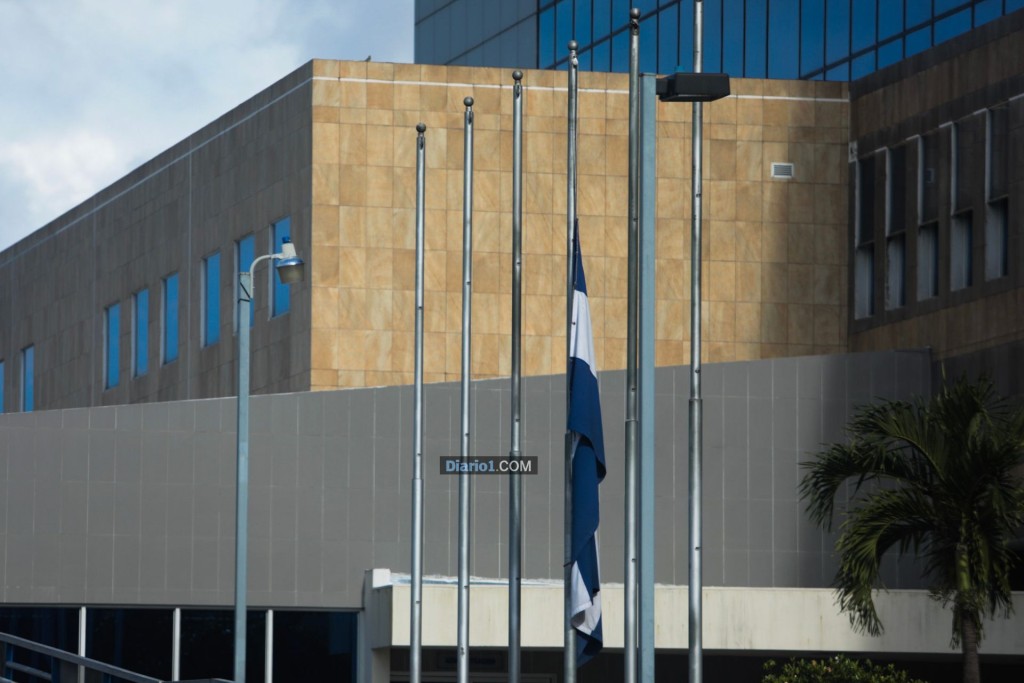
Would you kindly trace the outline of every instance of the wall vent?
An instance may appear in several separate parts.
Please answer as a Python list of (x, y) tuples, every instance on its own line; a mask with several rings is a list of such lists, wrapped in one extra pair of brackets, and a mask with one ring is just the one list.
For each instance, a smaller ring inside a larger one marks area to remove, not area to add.
[(771, 178), (790, 179), (794, 177), (794, 166), (792, 163), (784, 162), (771, 162)]

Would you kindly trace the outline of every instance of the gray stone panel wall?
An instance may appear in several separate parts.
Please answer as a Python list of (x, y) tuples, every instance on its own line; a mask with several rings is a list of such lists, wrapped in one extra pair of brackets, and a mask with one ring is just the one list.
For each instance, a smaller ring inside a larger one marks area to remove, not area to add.
[[(7, 603), (229, 605), (233, 598), (234, 553), (235, 399), (209, 399), (0, 415), (0, 567), (0, 600)], [(363, 570), (376, 566), (409, 571), (412, 394), (408, 386), (252, 397), (249, 599), (254, 606), (360, 607)], [(928, 352), (886, 352), (705, 365), (704, 499), (705, 584), (747, 586), (828, 586), (833, 573), (832, 538), (806, 522), (797, 494), (800, 466), (822, 443), (840, 439), (853, 407), (876, 398), (905, 398), (930, 392), (930, 360)], [(564, 377), (524, 378), (523, 454), (539, 457), (540, 474), (524, 478), (524, 577), (560, 579), (562, 565)], [(688, 367), (657, 369), (656, 581), (684, 585), (687, 575), (687, 443)], [(438, 457), (459, 454), (460, 388), (456, 383), (425, 387), (425, 571), (429, 574), (456, 575), (458, 478), (439, 473)], [(624, 382), (621, 371), (600, 376), (609, 474), (601, 488), (601, 564), (605, 581), (622, 581)], [(502, 476), (474, 476), (472, 574), (487, 577), (506, 577), (508, 481)], [(491, 380), (472, 385), (472, 450), (478, 456), (505, 454), (509, 447), (509, 381)], [(914, 567), (886, 566), (886, 581), (893, 587), (912, 585)]]
[[(236, 344), (233, 335), (235, 240), (255, 232), (257, 256), (268, 252), (270, 223), (290, 215), (293, 240), (309, 262), (312, 140), (311, 64), (307, 64), (0, 254), (0, 358), (5, 361), (4, 410), (20, 410), (21, 348), (35, 345), (35, 406), (36, 410), (229, 395), (234, 393)], [(269, 321), (267, 265), (258, 271), (254, 303), (260, 324), (253, 329), (253, 391), (295, 391), (309, 388), (310, 348), (309, 292), (305, 284), (293, 285), (291, 313)], [(221, 255), (220, 283), (221, 333), (219, 343), (204, 348), (201, 342), (202, 259), (218, 249)], [(162, 279), (175, 271), (179, 274), (179, 355), (176, 361), (162, 365)], [(149, 335), (148, 374), (132, 377), (132, 295), (143, 287), (149, 290)], [(113, 389), (105, 389), (105, 308), (120, 303), (120, 382)], [(272, 352), (277, 360), (272, 366), (266, 361)]]

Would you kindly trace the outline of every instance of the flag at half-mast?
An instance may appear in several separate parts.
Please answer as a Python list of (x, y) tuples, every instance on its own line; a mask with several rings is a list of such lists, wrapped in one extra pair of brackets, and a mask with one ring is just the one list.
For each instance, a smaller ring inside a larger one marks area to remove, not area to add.
[(569, 402), (568, 428), (572, 439), (572, 498), (571, 623), (576, 632), (577, 650), (577, 666), (584, 664), (601, 650), (603, 639), (597, 539), (596, 535), (599, 519), (598, 486), (606, 474), (599, 392), (588, 298), (577, 229), (573, 245), (573, 279), (572, 322), (569, 347)]

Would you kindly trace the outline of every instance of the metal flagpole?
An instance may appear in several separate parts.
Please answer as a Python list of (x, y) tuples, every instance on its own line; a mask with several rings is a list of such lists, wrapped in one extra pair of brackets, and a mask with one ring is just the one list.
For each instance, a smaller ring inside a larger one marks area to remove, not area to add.
[[(521, 458), (521, 446), (520, 442), (522, 402), (521, 391), (521, 308), (522, 222), (522, 71), (516, 70), (512, 74), (514, 81), (513, 94), (512, 251), (512, 276), (511, 401), (511, 438), (510, 459)], [(521, 475), (516, 469), (509, 476), (509, 637), (508, 683), (519, 683), (521, 670), (520, 656), (521, 617), (522, 485)]]
[(628, 167), (628, 249), (626, 395), (625, 438), (625, 535), (624, 600), (624, 683), (635, 683), (637, 671), (637, 463), (638, 438), (637, 424), (638, 244), (639, 146), (639, 24), (640, 10), (634, 7), (630, 10), (629, 97), (628, 128), (629, 132)]
[(463, 265), (461, 391), (461, 445), (460, 454), (462, 467), (459, 476), (458, 537), (458, 578), (457, 683), (469, 683), (469, 612), (470, 528), (471, 482), (467, 466), (470, 456), (470, 388), (471, 360), (472, 226), (473, 97), (466, 97), (463, 102), (466, 108), (464, 121), (465, 129), (464, 140)]
[(639, 477), (639, 586), (638, 590), (639, 614), (638, 632), (639, 650), (638, 676), (640, 683), (654, 683), (654, 608), (654, 559), (655, 553), (654, 530), (654, 482), (655, 338), (655, 218), (656, 196), (656, 76), (649, 74), (641, 76), (640, 137), (640, 164), (639, 257), (640, 261), (639, 288), (638, 360), (639, 372), (639, 448), (640, 454)]
[(567, 122), (567, 296), (566, 357), (566, 422), (567, 426), (565, 438), (564, 552), (565, 557), (564, 594), (564, 683), (576, 683), (576, 632), (572, 625), (572, 524), (573, 520), (572, 497), (572, 436), (568, 429), (568, 422), (570, 399), (570, 362), (573, 300), (574, 294), (574, 267), (573, 248), (576, 225), (576, 154), (578, 75), (577, 44), (575, 40), (568, 43), (569, 53)]
[[(702, 404), (700, 379), (701, 365), (701, 309), (702, 159), (703, 103), (696, 100), (693, 104), (692, 131), (691, 305), (691, 349), (689, 417), (689, 508), (690, 532), (689, 557), (689, 682), (701, 683), (703, 671), (702, 626), (702, 422)], [(702, 49), (703, 0), (696, 0), (694, 4), (694, 73), (701, 73), (703, 68)]]
[(424, 196), (425, 158), (425, 123), (418, 123), (417, 129), (416, 222), (415, 320), (413, 448), (411, 579), (410, 683), (420, 683), (422, 671), (422, 648), (423, 498), (422, 446), (423, 438), (423, 347), (424, 317)]

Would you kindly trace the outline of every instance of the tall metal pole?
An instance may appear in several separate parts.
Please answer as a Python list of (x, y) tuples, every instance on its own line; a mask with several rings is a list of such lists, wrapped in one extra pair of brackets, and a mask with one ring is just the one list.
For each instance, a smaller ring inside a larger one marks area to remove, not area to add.
[(656, 192), (656, 76), (647, 74), (641, 76), (640, 137), (640, 249), (638, 349), (639, 381), (639, 482), (639, 609), (638, 637), (639, 645), (638, 676), (640, 683), (654, 683), (654, 628), (655, 624), (654, 577), (655, 544), (654, 539), (654, 481), (655, 339), (655, 222)]
[(573, 40), (568, 43), (569, 55), (567, 112), (567, 285), (566, 304), (567, 308), (566, 337), (566, 411), (564, 494), (564, 660), (563, 683), (575, 683), (577, 670), (576, 659), (576, 632), (572, 624), (572, 526), (573, 522), (572, 491), (572, 436), (568, 429), (568, 422), (570, 399), (570, 362), (572, 323), (572, 309), (574, 294), (574, 267), (573, 248), (576, 226), (576, 155), (578, 76), (577, 42)]
[[(522, 408), (521, 385), (521, 309), (522, 245), (522, 72), (517, 70), (512, 73), (514, 81), (513, 94), (512, 251), (512, 277), (511, 398), (511, 439), (510, 458), (517, 459), (521, 457), (521, 418)], [(514, 469), (509, 478), (509, 634), (509, 646), (508, 683), (519, 683), (521, 675), (521, 615), (522, 485), (521, 474)]]
[(638, 260), (639, 194), (639, 24), (640, 10), (633, 7), (630, 11), (629, 94), (628, 127), (629, 131), (628, 166), (628, 195), (627, 328), (625, 445), (625, 507), (624, 600), (624, 676), (623, 683), (635, 683), (637, 672), (637, 471), (638, 434), (637, 425)]
[[(690, 531), (689, 558), (689, 682), (701, 683), (703, 674), (702, 621), (702, 405), (700, 376), (701, 368), (701, 305), (702, 168), (703, 103), (696, 100), (693, 104), (692, 131), (691, 303), (691, 345), (689, 423), (689, 509)], [(694, 4), (694, 73), (701, 73), (703, 66), (702, 47), (703, 1), (696, 0)]]
[(415, 323), (413, 441), (412, 526), (411, 579), (410, 683), (421, 683), (422, 665), (423, 504), (422, 448), (423, 436), (423, 348), (424, 320), (424, 234), (425, 124), (420, 123), (416, 125), (417, 134), (416, 220)]
[(462, 466), (459, 477), (458, 582), (457, 683), (469, 683), (469, 648), (470, 530), (471, 482), (467, 466), (470, 456), (470, 387), (471, 365), (472, 223), (473, 97), (466, 97), (463, 102), (466, 108), (464, 122), (464, 198), (463, 265), (461, 391), (461, 446), (460, 453)]
[(245, 683), (246, 677), (247, 599), (247, 549), (248, 531), (249, 447), (250, 329), (249, 322), (252, 297), (252, 271), (254, 263), (250, 270), (239, 274), (238, 375), (236, 442), (236, 528), (234, 631), (234, 683)]

